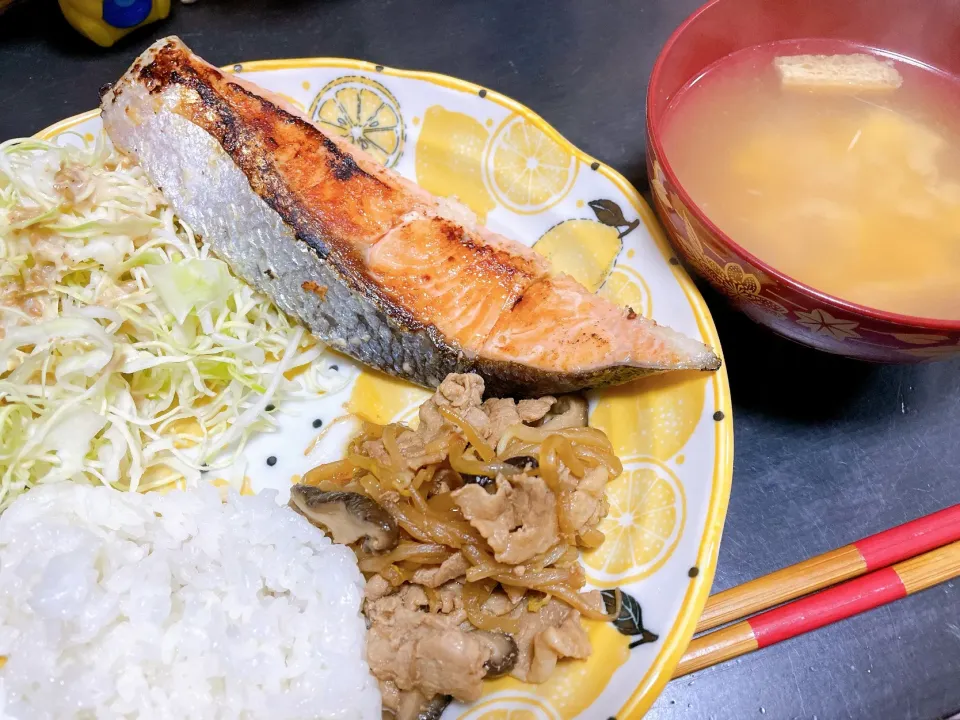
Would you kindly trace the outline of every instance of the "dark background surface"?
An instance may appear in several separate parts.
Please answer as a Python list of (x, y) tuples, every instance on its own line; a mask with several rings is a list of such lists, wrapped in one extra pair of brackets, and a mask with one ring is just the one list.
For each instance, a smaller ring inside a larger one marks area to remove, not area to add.
[[(0, 19), (0, 139), (30, 134), (59, 119), (95, 107), (98, 87), (117, 78), (149, 41), (173, 32), (215, 65), (254, 59), (315, 56), (355, 57), (402, 68), (438, 71), (491, 87), (533, 108), (583, 151), (615, 167), (644, 189), (644, 96), (648, 74), (661, 45), (699, 0), (201, 0), (192, 6), (175, 3), (171, 20), (142, 30), (106, 51), (73, 33), (50, 0), (23, 0)], [(734, 484), (714, 590), (724, 589), (893, 525), (957, 502), (960, 452), (960, 362), (908, 367), (866, 365), (815, 353), (774, 338), (728, 310), (719, 297), (705, 291), (719, 328), (731, 379), (735, 410), (736, 460)], [(844, 718), (936, 719), (960, 710), (960, 588), (947, 584), (856, 618), (670, 684), (648, 716), (660, 720), (771, 718), (839, 719)]]

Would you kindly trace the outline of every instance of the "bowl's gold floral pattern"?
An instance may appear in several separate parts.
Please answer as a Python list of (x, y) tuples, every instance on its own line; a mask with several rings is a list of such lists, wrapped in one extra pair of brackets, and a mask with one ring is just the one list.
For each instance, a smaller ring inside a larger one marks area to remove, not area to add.
[(714, 233), (700, 221), (695, 211), (685, 203), (667, 177), (656, 154), (656, 149), (651, 142), (648, 149), (650, 160), (650, 181), (655, 206), (675, 247), (688, 265), (753, 319), (780, 334), (815, 348), (862, 359), (887, 362), (920, 362), (960, 356), (960, 330), (934, 330), (922, 324), (878, 318), (814, 292), (805, 290), (755, 266), (751, 259), (732, 247), (726, 239)]
[(820, 309), (814, 309), (809, 312), (799, 311), (793, 312), (799, 324), (810, 329), (815, 333), (829, 335), (838, 340), (842, 341), (847, 339), (860, 337), (856, 330), (858, 326), (857, 322), (842, 320), (834, 317), (824, 310)]
[(902, 342), (912, 345), (935, 345), (943, 342), (949, 340), (948, 336), (931, 334), (903, 333), (890, 333), (893, 337)]
[(933, 347), (914, 347), (902, 349), (901, 352), (913, 358), (923, 361), (930, 361), (946, 359), (960, 355), (960, 342), (956, 342), (945, 345), (941, 345)]
[(685, 251), (685, 260), (725, 295), (736, 301), (748, 303), (780, 316), (787, 316), (788, 310), (782, 304), (763, 294), (763, 285), (756, 275), (746, 271), (741, 265), (735, 262), (727, 262), (722, 266), (708, 254), (701, 239), (701, 234), (694, 228), (694, 220), (676, 196), (672, 199), (663, 186), (660, 164), (654, 164), (654, 176), (656, 180), (651, 183), (657, 197), (663, 207), (673, 209), (682, 224), (682, 230), (673, 225), (674, 237)]

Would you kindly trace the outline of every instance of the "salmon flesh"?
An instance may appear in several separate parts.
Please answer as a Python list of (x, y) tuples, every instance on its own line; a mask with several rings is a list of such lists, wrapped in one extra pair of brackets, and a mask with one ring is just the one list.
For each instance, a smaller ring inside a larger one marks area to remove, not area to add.
[(101, 92), (102, 119), (114, 146), (135, 159), (177, 212), (242, 279), (266, 295), (331, 347), (377, 369), (427, 387), (436, 387), (448, 373), (478, 372), (485, 378), (488, 391), (497, 396), (536, 396), (625, 382), (652, 372), (680, 369), (718, 369), (720, 358), (705, 345), (592, 294), (568, 276), (553, 271), (545, 259), (523, 245), (478, 226), (470, 213), (453, 201), (436, 198), (340, 138), (328, 137), (289, 103), (249, 82), (222, 72), (194, 55), (178, 38), (166, 38), (148, 48), (117, 83)]

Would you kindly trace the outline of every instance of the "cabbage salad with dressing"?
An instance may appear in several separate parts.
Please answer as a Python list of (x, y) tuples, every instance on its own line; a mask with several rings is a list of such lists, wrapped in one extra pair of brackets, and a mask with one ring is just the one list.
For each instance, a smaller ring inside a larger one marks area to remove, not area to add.
[(325, 348), (271, 303), (234, 276), (175, 215), (138, 166), (115, 152), (103, 135), (91, 145), (61, 145), (34, 139), (11, 140), (0, 145), (0, 511), (34, 484), (65, 479), (141, 491), (197, 481), (203, 471), (234, 468), (250, 435), (277, 427), (272, 414), (281, 402), (301, 394), (331, 391), (340, 380), (325, 374), (326, 363), (316, 362)]

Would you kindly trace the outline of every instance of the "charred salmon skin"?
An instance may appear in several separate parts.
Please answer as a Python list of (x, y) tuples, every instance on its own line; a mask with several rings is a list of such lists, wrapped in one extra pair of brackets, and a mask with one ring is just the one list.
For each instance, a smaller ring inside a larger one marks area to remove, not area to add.
[(330, 346), (370, 366), (427, 387), (436, 387), (448, 373), (478, 372), (486, 379), (488, 391), (498, 396), (542, 395), (625, 382), (652, 372), (680, 369), (716, 370), (721, 360), (705, 345), (598, 297), (567, 276), (553, 271), (546, 260), (523, 245), (478, 226), (468, 211), (451, 201), (436, 198), (341, 139), (328, 137), (294, 107), (250, 82), (221, 72), (195, 55), (178, 38), (166, 38), (147, 48), (119, 81), (101, 93), (104, 128), (118, 149), (134, 158), (179, 214), (241, 278), (268, 296)]

